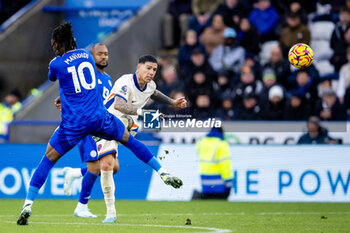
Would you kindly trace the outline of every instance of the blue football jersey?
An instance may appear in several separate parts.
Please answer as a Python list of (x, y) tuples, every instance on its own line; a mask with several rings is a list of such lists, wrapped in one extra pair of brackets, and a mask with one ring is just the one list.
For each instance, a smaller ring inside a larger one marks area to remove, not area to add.
[(52, 60), (49, 65), (49, 80), (54, 81), (58, 79), (59, 83), (59, 87), (62, 109), (61, 113), (62, 117), (62, 121), (61, 125), (65, 127), (77, 130), (82, 129), (90, 122), (94, 122), (99, 119), (105, 116), (107, 111), (103, 104), (102, 100), (99, 93), (97, 73), (99, 73), (96, 69), (94, 59), (90, 52), (82, 49), (76, 49), (68, 52), (61, 56), (59, 56)]
[(110, 94), (110, 92), (113, 86), (112, 79), (107, 73), (103, 73), (103, 74), (98, 71), (96, 71), (96, 75), (97, 79), (99, 93), (102, 98), (103, 103), (106, 104), (108, 98)]

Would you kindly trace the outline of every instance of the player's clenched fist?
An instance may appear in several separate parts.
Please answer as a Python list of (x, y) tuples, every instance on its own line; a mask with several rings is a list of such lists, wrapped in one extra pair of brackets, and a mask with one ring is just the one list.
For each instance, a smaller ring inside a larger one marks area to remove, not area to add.
[(60, 97), (57, 97), (54, 102), (55, 105), (57, 109), (61, 111), (61, 102)]

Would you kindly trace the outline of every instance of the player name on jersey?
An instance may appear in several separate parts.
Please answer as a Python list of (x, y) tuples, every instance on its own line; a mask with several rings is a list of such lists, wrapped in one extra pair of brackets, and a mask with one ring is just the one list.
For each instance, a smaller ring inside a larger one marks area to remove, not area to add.
[(76, 59), (81, 58), (88, 58), (88, 54), (86, 53), (76, 53), (72, 55), (67, 58), (64, 62), (67, 64), (68, 64)]

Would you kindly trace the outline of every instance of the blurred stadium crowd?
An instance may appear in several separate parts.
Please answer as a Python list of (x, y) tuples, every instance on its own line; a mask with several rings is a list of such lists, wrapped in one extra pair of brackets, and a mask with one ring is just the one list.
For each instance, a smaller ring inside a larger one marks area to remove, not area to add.
[[(159, 90), (173, 98), (185, 95), (189, 101), (191, 107), (181, 110), (176, 110), (160, 104), (152, 103), (150, 107), (159, 109), (165, 114), (190, 114), (194, 117), (203, 119), (215, 117), (225, 120), (306, 120), (311, 116), (318, 116), (322, 121), (345, 120), (350, 118), (350, 0), (289, 0), (285, 1), (271, 0), (169, 0), (169, 9), (162, 22), (163, 48), (159, 55), (160, 68), (155, 80)], [(315, 62), (305, 70), (297, 70), (288, 63), (288, 49), (298, 42), (308, 43), (315, 52)], [(0, 135), (7, 134), (7, 126), (20, 107), (21, 96), (14, 89), (4, 100), (0, 107)], [(29, 0), (16, 1), (0, 0), (1, 22), (3, 22), (25, 5)]]
[[(163, 21), (164, 50), (160, 54), (160, 71), (156, 80), (159, 90), (174, 98), (179, 95), (185, 95), (191, 104), (189, 109), (178, 111), (159, 105), (152, 106), (159, 108), (166, 114), (190, 114), (197, 118), (219, 117), (225, 120), (305, 120), (314, 115), (323, 120), (347, 120), (350, 116), (350, 32), (350, 1), (346, 0), (323, 1), (313, 0), (290, 0), (286, 1), (268, 0), (171, 0), (169, 6), (169, 10)], [(288, 51), (290, 47), (299, 42), (310, 44), (315, 53), (315, 63), (304, 70), (297, 70), (288, 63)]]

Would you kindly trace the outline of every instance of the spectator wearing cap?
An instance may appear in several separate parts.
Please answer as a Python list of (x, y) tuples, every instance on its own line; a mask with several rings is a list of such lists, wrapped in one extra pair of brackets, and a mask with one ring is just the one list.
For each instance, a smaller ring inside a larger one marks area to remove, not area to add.
[(297, 143), (298, 144), (335, 144), (335, 140), (329, 136), (328, 131), (327, 129), (320, 126), (320, 120), (319, 118), (315, 116), (311, 116), (308, 120), (307, 125), (307, 133), (303, 134), (299, 139)]
[(237, 111), (234, 105), (233, 104), (233, 99), (230, 93), (228, 92), (226, 92), (222, 94), (220, 98), (221, 100), (221, 106), (217, 109), (216, 113), (216, 117), (217, 117), (223, 120), (232, 120), (236, 119)]
[(224, 44), (216, 47), (213, 51), (209, 59), (209, 61), (215, 71), (221, 71), (219, 70), (229, 71), (237, 74), (240, 70), (244, 63), (245, 51), (243, 47), (239, 46), (236, 42), (236, 35), (237, 37), (236, 31), (232, 28), (226, 28), (224, 31)]
[(220, 4), (214, 13), (215, 14), (219, 14), (223, 15), (225, 23), (228, 27), (232, 27), (233, 28), (238, 29), (239, 22), (242, 16), (243, 17), (247, 12), (247, 11), (242, 3), (238, 0), (225, 0), (224, 2)]
[(224, 42), (224, 37), (223, 33), (226, 27), (224, 23), (223, 16), (218, 14), (217, 14), (213, 16), (213, 18), (212, 23), (210, 27), (206, 28), (200, 37), (200, 41), (205, 47), (206, 51), (208, 55), (211, 55), (212, 51), (218, 46), (223, 44)]
[(275, 30), (279, 20), (279, 16), (276, 10), (271, 4), (270, 0), (259, 0), (257, 4), (255, 6), (256, 8), (250, 13), (249, 17), (249, 21), (256, 27), (258, 31), (261, 36), (261, 41), (264, 42), (268, 40), (272, 40), (275, 39)]
[(184, 74), (188, 71), (188, 67), (191, 61), (191, 56), (193, 49), (198, 48), (205, 54), (206, 54), (204, 46), (198, 41), (197, 37), (197, 33), (193, 30), (189, 30), (186, 32), (185, 43), (186, 44), (181, 45), (179, 49), (178, 60), (179, 65), (181, 73)]
[(259, 103), (259, 101), (258, 96), (251, 92), (248, 92), (248, 90), (242, 95), (243, 99), (241, 104), (239, 104), (239, 108), (237, 112), (237, 120), (261, 120), (262, 109)]
[(282, 29), (279, 40), (284, 55), (287, 56), (289, 50), (294, 44), (299, 43), (304, 43), (308, 44), (310, 43), (311, 35), (310, 31), (307, 26), (303, 25), (301, 21), (300, 15), (297, 13), (289, 12), (286, 17), (287, 26)]
[(263, 75), (262, 79), (263, 83), (263, 89), (261, 93), (261, 100), (266, 101), (268, 101), (268, 97), (269, 91), (272, 86), (276, 85), (276, 76), (273, 69), (268, 67), (263, 70)]
[(260, 80), (256, 80), (255, 77), (254, 73), (250, 67), (248, 66), (243, 66), (241, 70), (239, 83), (235, 86), (234, 91), (235, 95), (234, 104), (238, 104), (242, 102), (244, 92), (245, 93), (251, 93), (257, 96), (261, 95), (261, 93), (263, 89), (263, 85), (261, 81)]
[(284, 59), (284, 57), (282, 53), (282, 50), (280, 46), (277, 46), (272, 48), (270, 54), (270, 58), (267, 64), (265, 64), (264, 68), (271, 67), (274, 71), (276, 75), (276, 81), (282, 85), (287, 89), (289, 89), (288, 82), (288, 77), (291, 73), (290, 68), (290, 64), (287, 59)]
[(284, 119), (287, 120), (293, 121), (300, 120), (307, 120), (309, 116), (310, 116), (312, 112), (311, 110), (312, 110), (311, 106), (307, 104), (303, 96), (299, 93), (295, 91), (291, 92), (287, 101), (286, 107), (284, 111)]
[(275, 85), (270, 88), (268, 95), (268, 101), (267, 103), (262, 106), (264, 106), (263, 111), (263, 119), (268, 120), (283, 120), (285, 104), (285, 100), (284, 95), (285, 97), (284, 91), (282, 87), (278, 85)]
[(255, 26), (250, 23), (247, 17), (242, 17), (239, 23), (239, 30), (237, 38), (238, 38), (239, 44), (247, 51), (245, 52), (251, 53), (255, 55), (258, 55), (260, 51), (259, 43), (260, 41), (260, 37), (259, 33), (255, 27)]
[(340, 103), (338, 99), (334, 90), (330, 88), (326, 89), (324, 89), (322, 95), (322, 99), (321, 99), (316, 103), (315, 110), (316, 115), (320, 117), (320, 119), (328, 121), (335, 121), (346, 120), (346, 111), (344, 105)]

